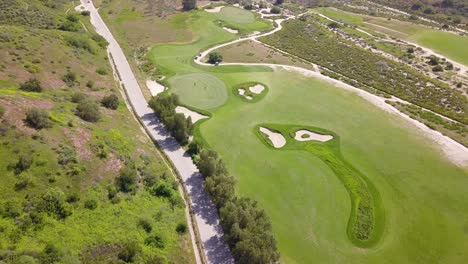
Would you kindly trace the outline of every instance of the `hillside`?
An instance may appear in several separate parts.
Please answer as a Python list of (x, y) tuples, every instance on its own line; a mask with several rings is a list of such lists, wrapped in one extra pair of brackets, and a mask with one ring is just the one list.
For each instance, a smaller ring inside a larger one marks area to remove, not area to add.
[(187, 229), (184, 203), (177, 189), (178, 184), (152, 142), (142, 131), (124, 102), (121, 91), (114, 79), (106, 50), (107, 43), (95, 33), (90, 23), (88, 14), (75, 12), (73, 1), (0, 0), (0, 145), (0, 263), (117, 263), (130, 262), (163, 263), (192, 263), (194, 259), (192, 246)]

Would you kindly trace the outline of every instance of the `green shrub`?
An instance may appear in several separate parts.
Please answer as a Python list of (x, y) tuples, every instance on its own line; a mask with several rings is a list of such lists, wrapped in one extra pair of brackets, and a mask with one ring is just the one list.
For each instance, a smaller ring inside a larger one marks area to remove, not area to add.
[(270, 13), (275, 14), (280, 14), (281, 12), (281, 8), (277, 6), (275, 6), (271, 8)]
[(218, 52), (213, 52), (209, 54), (209, 56), (208, 63), (213, 64), (217, 64), (223, 61), (223, 59), (222, 55)]
[(41, 85), (39, 80), (35, 78), (32, 78), (20, 85), (19, 89), (24, 91), (31, 92), (42, 92), (43, 89)]
[(101, 101), (101, 103), (104, 107), (115, 110), (118, 108), (119, 102), (119, 98), (114, 94), (110, 94), (112, 95), (105, 96)]
[(67, 72), (62, 78), (63, 81), (70, 87), (74, 86), (77, 80), (77, 77), (75, 73), (73, 72)]
[(101, 67), (96, 69), (96, 73), (98, 73), (100, 75), (107, 75), (107, 73), (108, 73), (106, 68)]
[(152, 195), (160, 197), (164, 197), (168, 198), (172, 196), (172, 190), (170, 186), (165, 183), (159, 183), (159, 184), (151, 189), (150, 192)]
[(95, 43), (92, 42), (90, 38), (85, 35), (70, 35), (72, 36), (68, 36), (64, 39), (68, 42), (67, 43), (76, 48), (85, 50), (92, 54), (96, 54), (98, 49), (98, 48)]
[(86, 88), (87, 87), (91, 89), (93, 89), (95, 84), (93, 80), (89, 80), (86, 84)]
[(15, 201), (7, 201), (3, 206), (2, 210), (0, 210), (2, 217), (15, 218), (19, 216), (20, 216), (23, 210), (21, 204)]
[(163, 236), (157, 235), (152, 235), (145, 239), (145, 244), (149, 246), (153, 246), (157, 248), (162, 249), (165, 247), (165, 240), (161, 237)]
[(97, 200), (93, 199), (89, 199), (85, 201), (84, 206), (87, 209), (93, 210), (97, 208), (98, 204)]
[(95, 34), (91, 37), (100, 47), (105, 48), (109, 45), (107, 44), (109, 44), (105, 38), (100, 35), (96, 34)]
[(40, 253), (39, 258), (42, 264), (43, 263), (55, 263), (59, 261), (61, 259), (62, 255), (61, 251), (54, 245), (52, 244), (47, 244), (43, 251), (43, 252)]
[(145, 230), (146, 233), (151, 233), (152, 229), (152, 226), (150, 222), (148, 221), (150, 220), (144, 219), (139, 219), (138, 222), (138, 227), (140, 227), (144, 230)]
[(70, 15), (66, 15), (68, 16), (66, 17), (68, 21), (74, 22), (78, 22), (79, 21), (79, 17), (77, 15), (73, 14), (68, 14)]
[(186, 223), (180, 223), (178, 224), (177, 224), (176, 228), (176, 232), (179, 234), (184, 234), (186, 233), (188, 228)]
[(81, 200), (80, 199), (80, 198), (78, 194), (76, 193), (75, 193), (68, 195), (68, 196), (66, 200), (69, 203), (75, 203)]
[(19, 174), (24, 171), (28, 170), (32, 165), (33, 161), (32, 155), (28, 154), (24, 155), (20, 155), (19, 159), (14, 168), (15, 168), (15, 174)]
[(45, 128), (51, 127), (52, 125), (48, 112), (42, 109), (34, 108), (27, 110), (25, 122), (31, 127), (39, 130)]
[(76, 115), (78, 116), (84, 120), (90, 122), (97, 122), (100, 120), (101, 116), (99, 109), (99, 106), (94, 102), (90, 100), (82, 100), (78, 105), (76, 109)]
[(90, 11), (86, 10), (85, 10), (81, 12), (81, 15), (84, 16), (90, 16)]
[(4, 115), (6, 111), (6, 110), (1, 104), (0, 107), (0, 117), (1, 119)]
[(137, 185), (137, 174), (136, 170), (132, 168), (127, 166), (128, 167), (125, 167), (121, 170), (119, 175), (116, 179), (116, 184), (120, 191), (128, 193), (128, 192), (132, 192), (136, 191)]
[(139, 253), (140, 249), (137, 244), (136, 242), (129, 242), (125, 243), (121, 251), (119, 252), (118, 257), (121, 260), (128, 263), (133, 263), (135, 259), (135, 256)]
[(80, 25), (78, 23), (67, 20), (59, 27), (60, 30), (72, 32), (76, 32), (80, 30)]
[(54, 188), (49, 190), (43, 194), (38, 202), (38, 208), (40, 211), (56, 217), (60, 219), (63, 219), (67, 217), (72, 213), (65, 200), (65, 195), (60, 189)]
[(72, 95), (71, 100), (74, 103), (79, 103), (86, 99), (87, 99), (86, 95), (80, 92), (76, 92)]

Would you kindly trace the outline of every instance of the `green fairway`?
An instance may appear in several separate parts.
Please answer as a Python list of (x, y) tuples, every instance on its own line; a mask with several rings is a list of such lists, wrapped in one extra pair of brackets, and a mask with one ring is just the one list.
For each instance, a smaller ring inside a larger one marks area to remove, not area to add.
[(413, 42), (433, 50), (438, 53), (465, 65), (468, 65), (468, 54), (467, 50), (468, 44), (468, 37), (455, 34), (434, 29), (428, 27), (394, 19), (390, 20), (380, 17), (368, 16), (342, 11), (335, 8), (317, 8), (312, 10), (314, 10), (336, 20), (370, 29), (382, 33), (405, 40)]
[(201, 109), (209, 109), (217, 107), (223, 104), (227, 99), (227, 89), (222, 81), (210, 74), (198, 73), (196, 74), (191, 74), (176, 76), (170, 79), (169, 83), (172, 88), (172, 91), (178, 95), (182, 103)]
[[(188, 44), (165, 44), (154, 46), (150, 55), (153, 61), (169, 79), (170, 90), (180, 95), (182, 100), (190, 106), (208, 108), (199, 89), (211, 98), (221, 98), (219, 88), (195, 89), (190, 76), (196, 76), (197, 82), (214, 84), (221, 80), (227, 88), (227, 100), (215, 99), (220, 107), (210, 110), (212, 117), (199, 125), (196, 135), (222, 156), (229, 170), (237, 179), (237, 193), (256, 199), (271, 217), (275, 234), (278, 239), (282, 262), (290, 263), (468, 263), (468, 233), (467, 229), (468, 209), (468, 170), (459, 168), (447, 161), (437, 146), (412, 125), (395, 115), (382, 111), (355, 94), (334, 86), (329, 83), (288, 71), (272, 71), (262, 67), (200, 67), (193, 64), (192, 59), (202, 50), (217, 43), (228, 41), (235, 38), (213, 22), (220, 17), (203, 11), (193, 11), (189, 28), (196, 39)], [(385, 219), (374, 232), (381, 232), (381, 238), (369, 248), (358, 247), (349, 239), (349, 220), (354, 211), (351, 196), (341, 177), (349, 174), (366, 186), (374, 199), (379, 197)], [(339, 136), (339, 151), (333, 150), (332, 154), (312, 148), (310, 143), (288, 145), (283, 149), (275, 149), (260, 141), (255, 132), (258, 124), (293, 124), (298, 127), (320, 127)], [(237, 94), (237, 87), (248, 82), (259, 82), (268, 87), (268, 93), (260, 100), (249, 104)], [(252, 25), (235, 24), (246, 29)], [(331, 157), (340, 157), (333, 162)]]

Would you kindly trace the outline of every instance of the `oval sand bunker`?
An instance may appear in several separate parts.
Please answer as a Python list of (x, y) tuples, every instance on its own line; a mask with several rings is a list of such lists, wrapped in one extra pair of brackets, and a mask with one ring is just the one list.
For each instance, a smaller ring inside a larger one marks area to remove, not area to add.
[(185, 107), (179, 106), (177, 106), (175, 110), (177, 112), (175, 113), (180, 113), (184, 115), (186, 118), (191, 117), (192, 123), (194, 123), (202, 119), (208, 118), (208, 116), (203, 115), (197, 112), (191, 110)]
[(261, 132), (268, 136), (268, 137), (272, 143), (275, 148), (279, 148), (283, 147), (286, 143), (286, 140), (281, 133), (274, 132), (264, 127), (260, 127), (259, 130)]
[(324, 135), (312, 132), (308, 130), (298, 130), (295, 134), (295, 140), (300, 141), (310, 141), (314, 140), (316, 141), (325, 142), (330, 140), (333, 139), (333, 136), (329, 135)]
[(249, 89), (250, 91), (256, 94), (261, 94), (265, 88), (263, 85), (259, 84), (256, 85), (251, 87), (249, 87)]

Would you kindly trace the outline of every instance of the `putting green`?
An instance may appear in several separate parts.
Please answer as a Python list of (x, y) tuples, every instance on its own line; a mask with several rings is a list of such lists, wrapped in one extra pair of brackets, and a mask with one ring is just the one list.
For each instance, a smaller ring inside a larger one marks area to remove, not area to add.
[(248, 11), (241, 8), (239, 8), (231, 6), (227, 6), (223, 8), (222, 8), (220, 12), (216, 14), (218, 15), (219, 19), (226, 21), (228, 23), (244, 24), (251, 23), (255, 22), (255, 17), (254, 13)]
[[(398, 116), (382, 111), (355, 94), (316, 79), (305, 77), (297, 73), (277, 70), (273, 72), (264, 67), (204, 67), (193, 65), (192, 60), (202, 49), (231, 40), (235, 37), (215, 25), (216, 16), (204, 11), (190, 12), (190, 29), (198, 40), (187, 44), (167, 44), (155, 46), (150, 56), (165, 75), (174, 77), (169, 79), (170, 89), (180, 95), (183, 102), (195, 107), (212, 107), (199, 102), (201, 96), (192, 90), (193, 84), (187, 76), (194, 74), (200, 83), (205, 83), (209, 76), (219, 79), (231, 90), (219, 107), (210, 109), (212, 117), (199, 125), (196, 137), (201, 137), (212, 148), (220, 153), (230, 171), (238, 180), (237, 193), (256, 199), (272, 219), (273, 229), (278, 240), (282, 261), (288, 263), (422, 263), (468, 263), (468, 203), (468, 168), (457, 168), (445, 158), (433, 141), (421, 135), (420, 130)], [(254, 133), (255, 127), (261, 123), (276, 124), (298, 124), (304, 127), (321, 127), (340, 135), (340, 151), (342, 158), (369, 180), (378, 192), (383, 206), (385, 221), (379, 242), (369, 248), (363, 249), (352, 243), (348, 236), (348, 224), (352, 207), (350, 195), (335, 171), (318, 155), (299, 149), (274, 149), (262, 143)], [(247, 103), (233, 90), (247, 82), (259, 82), (268, 87), (268, 93), (256, 103)]]
[(200, 73), (193, 73), (195, 74), (178, 75), (169, 79), (169, 84), (172, 89), (171, 91), (178, 95), (182, 103), (192, 106), (196, 108), (205, 110), (217, 107), (223, 104), (227, 99), (227, 89), (225, 85), (222, 81), (210, 74)]

